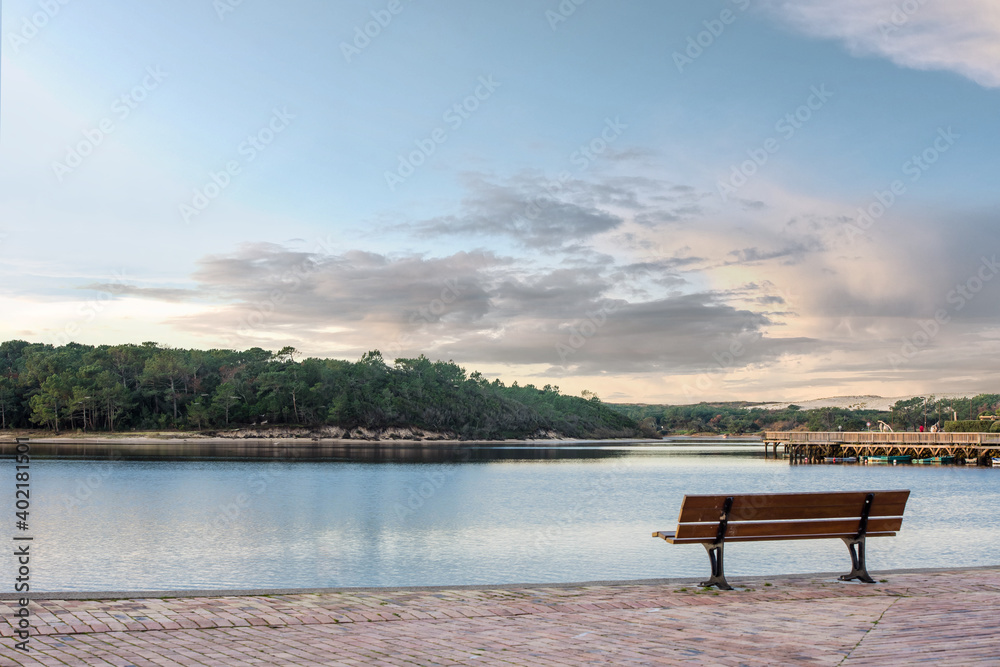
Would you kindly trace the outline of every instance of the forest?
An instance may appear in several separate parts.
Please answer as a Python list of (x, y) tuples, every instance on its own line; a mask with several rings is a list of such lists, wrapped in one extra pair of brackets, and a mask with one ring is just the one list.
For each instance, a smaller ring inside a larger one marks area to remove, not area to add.
[(477, 372), (469, 374), (453, 362), (431, 361), (423, 356), (387, 363), (378, 351), (367, 352), (359, 361), (310, 358), (295, 360), (298, 352), (289, 346), (275, 353), (258, 347), (242, 351), (179, 349), (153, 343), (91, 346), (72, 343), (57, 347), (16, 340), (0, 343), (0, 427), (74, 432), (182, 429), (209, 432), (253, 425), (364, 427), (373, 430), (397, 427), (419, 428), (467, 439), (521, 438), (549, 430), (574, 438), (636, 437), (642, 433), (636, 421), (592, 396), (588, 399), (561, 394), (557, 386), (505, 385), (499, 380), (490, 381)]
[(561, 394), (558, 387), (490, 381), (478, 372), (468, 373), (454, 362), (432, 361), (423, 356), (386, 362), (378, 351), (368, 352), (355, 362), (315, 358), (295, 359), (300, 354), (290, 346), (274, 352), (255, 347), (244, 351), (179, 349), (153, 343), (93, 346), (70, 343), (59, 347), (16, 340), (0, 343), (0, 429), (47, 429), (52, 431), (113, 432), (178, 429), (211, 433), (253, 425), (362, 428), (375, 431), (394, 427), (423, 429), (465, 439), (521, 438), (552, 431), (571, 438), (649, 437), (699, 433), (751, 434), (764, 430), (863, 430), (882, 419), (897, 431), (950, 422), (963, 430), (1000, 430), (1000, 421), (978, 423), (979, 414), (995, 414), (1000, 408), (1000, 394), (982, 394), (969, 398), (914, 397), (896, 402), (887, 412), (864, 407), (803, 409), (793, 405), (777, 410), (746, 402), (658, 405), (606, 403), (587, 390), (582, 398)]

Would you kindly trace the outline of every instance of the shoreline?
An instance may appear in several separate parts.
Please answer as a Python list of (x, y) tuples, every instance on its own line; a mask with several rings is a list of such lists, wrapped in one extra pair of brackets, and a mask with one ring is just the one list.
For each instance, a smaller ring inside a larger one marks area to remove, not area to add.
[[(353, 442), (488, 442), (508, 440), (531, 441), (555, 441), (578, 440), (552, 430), (540, 430), (519, 438), (469, 438), (452, 431), (436, 431), (415, 427), (391, 427), (370, 429), (365, 427), (343, 427), (330, 425), (312, 426), (277, 425), (248, 425), (222, 429), (193, 430), (87, 431), (80, 429), (66, 430), (56, 433), (49, 430), (31, 429), (14, 429), (0, 433), (0, 438), (28, 438), (35, 442), (90, 442), (103, 444), (116, 443), (145, 444), (165, 442), (198, 443), (220, 443), (242, 441)], [(603, 439), (641, 439), (636, 434), (616, 436), (610, 435)]]
[[(89, 458), (139, 460), (236, 460), (299, 461), (356, 460), (360, 452), (375, 460), (383, 460), (385, 454), (412, 461), (454, 460), (456, 456), (482, 449), (520, 449), (531, 450), (615, 447), (664, 447), (692, 445), (729, 445), (735, 448), (756, 448), (762, 441), (753, 439), (681, 437), (666, 439), (625, 438), (613, 439), (550, 439), (467, 440), (435, 438), (406, 439), (400, 438), (377, 439), (280, 437), (171, 437), (125, 436), (112, 438), (100, 436), (83, 437), (76, 436), (29, 438), (31, 454), (40, 458), (85, 459)], [(0, 440), (0, 459), (16, 456), (16, 439)]]
[[(114, 591), (35, 591), (26, 596), (32, 600), (99, 600), (201, 598), (343, 594), (370, 593), (463, 591), (542, 589), (569, 589), (599, 587), (696, 585), (705, 578), (702, 574), (683, 577), (652, 578), (632, 580), (600, 580), (569, 582), (537, 582), (422, 585), (406, 586), (311, 587), (301, 588), (219, 589), (189, 589)], [(730, 583), (737, 589), (745, 589), (747, 584), (761, 584), (780, 580), (788, 582), (830, 580), (850, 586), (863, 585), (858, 582), (841, 582), (837, 579), (842, 572), (791, 573), (762, 575), (729, 575)], [(953, 567), (905, 568), (869, 571), (875, 578), (899, 575), (936, 574), (955, 572), (1000, 571), (1000, 564), (992, 565)], [(0, 601), (16, 600), (25, 594), (0, 591)]]
[(112, 444), (135, 445), (166, 444), (228, 444), (246, 442), (292, 443), (306, 445), (314, 443), (346, 445), (363, 444), (393, 445), (398, 444), (421, 446), (434, 444), (489, 445), (518, 444), (573, 445), (593, 443), (629, 444), (633, 443), (664, 444), (687, 440), (698, 443), (709, 441), (724, 444), (758, 443), (763, 441), (759, 435), (665, 435), (659, 438), (630, 437), (574, 438), (559, 435), (531, 438), (485, 439), (469, 439), (433, 434), (422, 437), (324, 437), (300, 435), (256, 435), (229, 436), (203, 435), (199, 433), (164, 433), (137, 435), (120, 434), (114, 435), (80, 433), (53, 435), (14, 434), (0, 434), (0, 445), (15, 444), (17, 439), (28, 439), (32, 445), (39, 444), (51, 445), (60, 444)]
[[(403, 445), (416, 447), (439, 445), (445, 446), (458, 445), (474, 446), (481, 445), (541, 444), (553, 446), (592, 443), (613, 443), (618, 444), (641, 443), (657, 444), (660, 440), (636, 438), (606, 439), (532, 439), (476, 440), (427, 438), (417, 439), (370, 439), (340, 438), (264, 437), (242, 438), (208, 437), (181, 437), (165, 438), (143, 437), (106, 438), (102, 437), (84, 438), (76, 436), (65, 438), (29, 438), (30, 445), (155, 445), (170, 444), (193, 445), (203, 444), (210, 445), (230, 445), (244, 443), (268, 443), (306, 447), (317, 444), (348, 446), (396, 446)], [(15, 445), (15, 440), (0, 440), (0, 445)]]
[[(534, 450), (584, 448), (598, 449), (603, 446), (657, 446), (662, 441), (620, 440), (508, 440), (504, 441), (442, 440), (379, 440), (280, 438), (210, 438), (188, 439), (123, 438), (119, 439), (47, 439), (29, 440), (31, 456), (41, 459), (164, 460), (225, 460), (291, 462), (349, 461), (439, 463), (469, 460), (477, 450), (500, 449), (517, 449)], [(0, 458), (14, 458), (18, 445), (14, 441), (0, 442)]]

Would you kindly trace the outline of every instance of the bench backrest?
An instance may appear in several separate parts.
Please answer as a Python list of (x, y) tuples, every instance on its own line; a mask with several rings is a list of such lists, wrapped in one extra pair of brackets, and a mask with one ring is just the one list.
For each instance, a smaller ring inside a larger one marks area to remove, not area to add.
[(725, 540), (740, 540), (792, 538), (847, 537), (857, 533), (868, 493), (873, 493), (873, 500), (868, 512), (867, 535), (891, 535), (900, 529), (905, 505), (909, 495), (909, 490), (883, 491), (783, 493), (767, 494), (689, 495), (683, 498), (675, 540), (715, 540), (726, 498), (733, 498), (725, 534)]

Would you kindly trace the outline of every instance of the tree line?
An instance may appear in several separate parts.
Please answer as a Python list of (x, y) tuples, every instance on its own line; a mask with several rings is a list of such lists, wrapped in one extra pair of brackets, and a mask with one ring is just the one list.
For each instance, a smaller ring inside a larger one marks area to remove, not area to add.
[(290, 346), (276, 352), (255, 348), (243, 350), (173, 348), (153, 343), (90, 346), (74, 343), (58, 346), (15, 340), (0, 343), (0, 427), (113, 432), (160, 429), (222, 430), (255, 424), (381, 429), (407, 427), (447, 433), (470, 439), (519, 438), (550, 430), (576, 438), (633, 437), (641, 434), (636, 421), (601, 402), (596, 396), (589, 399), (564, 395), (555, 386), (507, 385), (499, 380), (490, 381), (477, 371), (470, 374), (453, 362), (431, 361), (423, 356), (386, 363), (379, 351), (368, 352), (357, 361), (311, 358), (296, 360), (298, 352)]
[(918, 430), (921, 425), (927, 428), (937, 423), (943, 430), (945, 421), (957, 420), (977, 420), (980, 414), (996, 414), (1000, 409), (1000, 394), (983, 393), (972, 397), (954, 398), (914, 397), (897, 401), (887, 411), (868, 408), (862, 403), (848, 408), (828, 407), (803, 410), (800, 406), (790, 405), (782, 409), (766, 409), (757, 404), (742, 402), (703, 403), (688, 405), (662, 405), (620, 404), (613, 407), (640, 423), (641, 427), (664, 434), (714, 433), (751, 434), (764, 430), (859, 431), (867, 430), (870, 423), (875, 430), (879, 421), (884, 421), (897, 431)]

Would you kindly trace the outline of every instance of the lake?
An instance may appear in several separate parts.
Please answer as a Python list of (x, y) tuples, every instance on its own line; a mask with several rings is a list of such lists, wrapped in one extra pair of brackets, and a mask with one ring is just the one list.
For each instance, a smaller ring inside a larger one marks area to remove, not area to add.
[[(945, 466), (795, 465), (763, 458), (761, 447), (608, 444), (576, 447), (516, 446), (437, 449), (430, 462), (412, 462), (415, 457), (359, 447), (350, 460), (328, 462), (220, 461), (32, 460), (32, 590), (46, 591), (221, 589), (528, 583), (708, 576), (708, 559), (700, 545), (671, 545), (651, 537), (652, 530), (673, 529), (684, 493), (912, 489), (901, 533), (896, 537), (870, 539), (867, 560), (872, 571), (894, 568), (996, 565), (1000, 540), (1000, 470)], [(838, 540), (732, 544), (727, 548), (726, 570), (731, 580), (750, 575), (849, 570), (847, 548)], [(0, 559), (5, 590), (13, 591), (14, 563), (11, 556)], [(3, 497), (13, 534), (13, 471)]]

